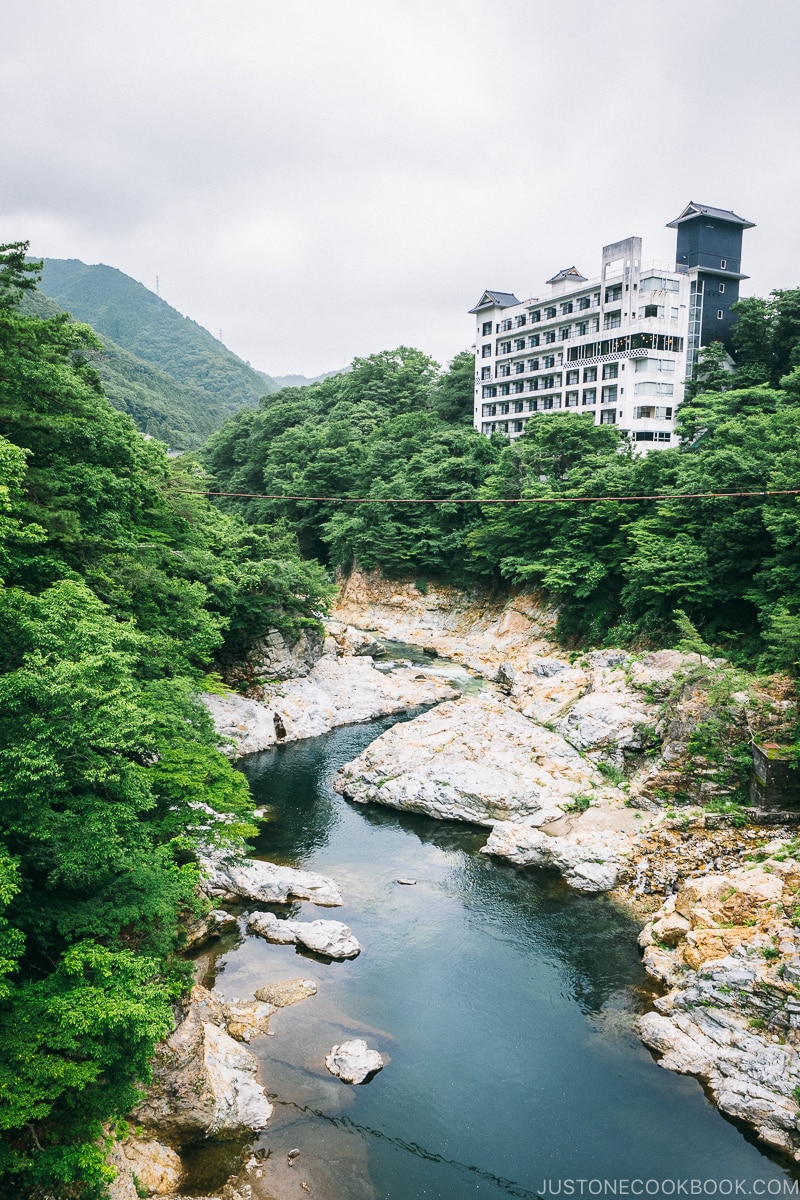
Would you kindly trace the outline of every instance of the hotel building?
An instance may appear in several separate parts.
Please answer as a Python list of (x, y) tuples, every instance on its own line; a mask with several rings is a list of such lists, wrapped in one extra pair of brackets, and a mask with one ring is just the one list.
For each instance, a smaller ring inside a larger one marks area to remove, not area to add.
[(734, 318), (730, 311), (739, 294), (742, 233), (754, 224), (729, 211), (692, 203), (668, 226), (677, 230), (676, 263), (643, 262), (641, 237), (632, 237), (603, 247), (599, 278), (588, 279), (574, 266), (560, 270), (547, 283), (547, 295), (520, 301), (514, 294), (487, 290), (470, 312), (477, 318), (474, 426), (486, 435), (499, 431), (511, 438), (519, 437), (532, 413), (572, 409), (592, 417), (595, 424), (616, 424), (643, 452), (675, 443), (674, 419), (700, 347), (720, 339), (727, 347)]

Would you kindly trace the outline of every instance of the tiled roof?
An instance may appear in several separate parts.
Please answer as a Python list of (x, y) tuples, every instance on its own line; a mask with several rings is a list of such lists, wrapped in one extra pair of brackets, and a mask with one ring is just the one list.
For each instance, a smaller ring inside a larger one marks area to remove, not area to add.
[(740, 225), (744, 228), (750, 228), (755, 227), (753, 223), (739, 216), (731, 211), (704, 205), (691, 201), (679, 216), (667, 224), (667, 227), (675, 228), (684, 221), (703, 215), (731, 223)]

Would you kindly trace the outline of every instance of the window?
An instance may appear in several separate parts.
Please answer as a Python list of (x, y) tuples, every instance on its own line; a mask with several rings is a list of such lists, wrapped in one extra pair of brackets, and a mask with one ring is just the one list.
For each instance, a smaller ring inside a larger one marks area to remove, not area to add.
[(515, 340), (515, 348), (517, 351), (525, 349), (525, 338), (520, 338)]
[(522, 374), (525, 370), (525, 364), (523, 360), (520, 360), (515, 363), (514, 368), (516, 374)]
[(584, 406), (596, 404), (596, 388), (590, 388), (588, 389), (584, 389), (583, 394), (582, 403)]
[(638, 442), (645, 441), (654, 441), (654, 433), (651, 431), (636, 431), (634, 434), (634, 440)]
[(673, 411), (672, 407), (666, 406), (657, 406), (655, 409), (655, 415), (656, 419), (671, 419)]
[(605, 314), (603, 328), (606, 329), (618, 328), (621, 324), (621, 310), (616, 310)]
[(518, 315), (515, 319), (515, 328), (520, 328), (526, 325), (526, 317), (523, 313), (523, 315)]
[(482, 368), (481, 375), (482, 380), (491, 379), (491, 368), (487, 366)]
[(509, 411), (509, 403), (504, 403), (499, 406), (499, 411), (501, 415), (507, 415)]
[(554, 330), (550, 330), (545, 333), (544, 338), (545, 343), (548, 344), (554, 343), (556, 339), (556, 334)]
[(486, 337), (492, 335), (492, 322), (490, 321), (488, 322), (484, 322), (482, 326), (482, 336)]
[(661, 395), (672, 396), (674, 393), (674, 385), (670, 383), (652, 382), (637, 382), (634, 386), (634, 396), (647, 395)]
[(721, 259), (720, 262), (720, 269), (721, 269), (725, 270), (727, 267), (727, 263), (726, 259)]
[(528, 344), (529, 348), (534, 348), (539, 346), (540, 342), (540, 337), (537, 333), (528, 337)]
[(724, 315), (724, 310), (722, 309), (718, 309), (717, 312), (717, 319), (723, 319)]
[(541, 310), (535, 310), (530, 313), (530, 318), (532, 323), (541, 321)]
[(481, 350), (481, 354), (483, 358), (487, 358), (492, 356), (492, 348), (491, 344), (484, 344)]
[(670, 317), (672, 321), (677, 320), (679, 315), (679, 311), (677, 307), (671, 307), (670, 312)]
[(545, 376), (541, 382), (542, 384), (542, 388), (546, 390), (554, 388), (555, 384), (555, 376)]
[(555, 366), (555, 355), (548, 355), (543, 357), (542, 363), (544, 368), (551, 368)]
[(571, 326), (560, 327), (559, 336), (560, 340), (567, 340), (570, 336), (570, 332)]
[(578, 336), (586, 336), (588, 329), (588, 322), (584, 321), (577, 324), (577, 330)]
[(505, 332), (511, 330), (512, 326), (512, 321), (509, 317), (501, 322), (500, 331)]
[(545, 410), (552, 410), (553, 406), (553, 397), (546, 397), (542, 402), (542, 408)]
[(675, 369), (675, 360), (671, 359), (654, 358), (647, 357), (634, 360), (634, 369), (636, 373), (644, 372), (653, 373), (674, 373)]
[[(523, 401), (515, 401), (513, 407), (513, 412), (519, 413), (523, 411)], [(518, 385), (514, 384), (515, 391), (519, 387), (520, 391), (522, 385)]]
[(605, 303), (612, 303), (622, 298), (622, 284), (617, 284), (605, 289)]
[(497, 373), (498, 377), (504, 377), (509, 376), (511, 372), (511, 368), (510, 364), (499, 364), (497, 367)]
[(668, 431), (657, 431), (655, 434), (655, 441), (660, 442), (670, 442), (672, 434)]
[(650, 318), (663, 316), (664, 311), (663, 307), (653, 304), (647, 304), (640, 311), (640, 315), (644, 318)]
[(528, 370), (530, 371), (539, 370), (539, 358), (535, 359), (528, 360)]
[(521, 420), (517, 420), (512, 423), (512, 430), (515, 432), (522, 432), (523, 428), (523, 423)]
[(640, 291), (645, 292), (659, 291), (678, 292), (680, 289), (680, 285), (679, 280), (658, 276), (651, 275), (642, 278), (640, 284)]
[(539, 388), (539, 382), (538, 378), (536, 378), (528, 381), (528, 389), (532, 391), (537, 391)]
[(725, 290), (725, 283), (720, 281), (719, 286), (719, 292), (720, 294), (724, 294)]
[(556, 313), (557, 311), (555, 307), (551, 306), (545, 310), (545, 315), (547, 319), (551, 319), (556, 317)]
[(499, 349), (498, 351), (500, 355), (510, 354), (512, 345), (511, 341), (501, 341), (499, 344)]
[(495, 386), (488, 386), (483, 388), (482, 396), (485, 398), (493, 397), (497, 395), (497, 390)]
[(509, 395), (510, 389), (510, 385), (506, 383), (507, 384), (501, 384), (499, 388), (499, 393), (501, 396), (505, 396)]
[(616, 424), (616, 409), (606, 409), (600, 412), (600, 425), (611, 424)]
[(538, 405), (538, 400), (535, 399), (527, 401), (527, 408), (529, 412), (537, 411)]
[(617, 385), (609, 385), (602, 388), (601, 399), (601, 403), (614, 403), (617, 399)]
[(619, 364), (616, 362), (605, 364), (602, 369), (602, 379), (614, 379), (618, 378), (619, 372)]
[(496, 415), (496, 405), (490, 404), (484, 404), (482, 410), (482, 416), (492, 416)]
[(577, 390), (572, 392), (567, 392), (565, 396), (565, 407), (578, 407), (578, 394)]
[(597, 367), (595, 366), (584, 368), (583, 379), (584, 383), (596, 381), (597, 377)]
[(589, 296), (585, 297), (581, 297), (578, 301), (578, 310), (584, 310), (589, 308), (591, 302)]
[(591, 327), (593, 332), (598, 332), (600, 327), (599, 316), (592, 319)]
[(562, 315), (566, 315), (573, 312), (573, 301), (569, 301), (562, 303), (561, 308)]
[(578, 370), (572, 370), (567, 372), (565, 381), (567, 385), (575, 385), (579, 383), (579, 374), (580, 374)]

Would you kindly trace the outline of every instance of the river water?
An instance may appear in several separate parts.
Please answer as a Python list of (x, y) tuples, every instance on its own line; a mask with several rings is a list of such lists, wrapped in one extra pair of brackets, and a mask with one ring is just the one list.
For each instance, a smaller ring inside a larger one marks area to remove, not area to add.
[[(247, 996), (268, 982), (298, 977), (316, 980), (319, 994), (272, 1017), (272, 1035), (253, 1044), (276, 1109), (269, 1128), (256, 1144), (280, 1199), (307, 1194), (332, 1200), (483, 1200), (568, 1194), (568, 1180), (663, 1180), (663, 1194), (683, 1194), (680, 1180), (743, 1183), (745, 1194), (777, 1194), (792, 1175), (716, 1111), (695, 1080), (662, 1071), (632, 1031), (635, 1014), (647, 1007), (652, 993), (635, 944), (638, 928), (625, 911), (603, 897), (580, 896), (547, 872), (517, 870), (478, 853), (487, 831), (344, 801), (330, 787), (335, 772), (393, 722), (385, 719), (251, 756), (242, 763), (257, 803), (269, 806), (272, 818), (262, 831), (257, 853), (271, 860), (306, 867), (333, 876), (343, 887), (345, 907), (327, 911), (307, 904), (273, 908), (280, 915), (334, 918), (348, 923), (365, 949), (357, 960), (333, 964), (251, 936), (231, 938), (218, 948), (214, 987), (225, 997)], [(386, 1058), (387, 1066), (365, 1086), (349, 1087), (327, 1073), (323, 1060), (332, 1045), (362, 1036)], [(218, 1163), (200, 1158), (192, 1184), (218, 1187)], [(295, 1146), (302, 1151), (290, 1172), (285, 1155)], [(400, 877), (417, 880), (414, 886), (398, 885)]]

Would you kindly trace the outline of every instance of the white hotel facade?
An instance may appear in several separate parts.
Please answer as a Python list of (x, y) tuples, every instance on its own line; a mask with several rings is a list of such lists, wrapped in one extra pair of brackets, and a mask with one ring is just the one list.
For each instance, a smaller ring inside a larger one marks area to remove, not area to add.
[(547, 295), (522, 301), (510, 293), (486, 291), (472, 310), (477, 323), (474, 426), (486, 435), (499, 431), (512, 439), (521, 435), (532, 413), (573, 410), (592, 418), (595, 424), (616, 424), (642, 452), (675, 444), (674, 420), (699, 347), (717, 339), (727, 342), (733, 319), (729, 311), (738, 294), (742, 230), (752, 224), (730, 212), (691, 203), (671, 225), (679, 230), (675, 264), (642, 261), (642, 238), (632, 237), (603, 247), (600, 276), (589, 280), (573, 266), (560, 271), (547, 282)]

